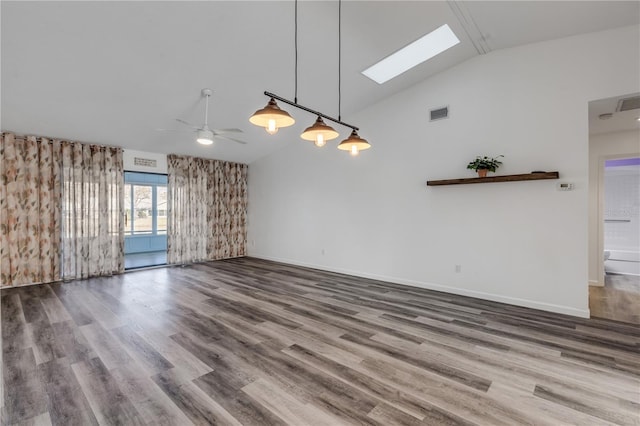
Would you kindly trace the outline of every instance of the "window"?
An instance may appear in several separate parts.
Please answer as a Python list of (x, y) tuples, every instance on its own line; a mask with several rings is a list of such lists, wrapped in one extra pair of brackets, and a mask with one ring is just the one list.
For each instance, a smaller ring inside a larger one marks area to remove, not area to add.
[(166, 235), (167, 229), (167, 176), (163, 175), (131, 172), (125, 172), (125, 236), (142, 235)]

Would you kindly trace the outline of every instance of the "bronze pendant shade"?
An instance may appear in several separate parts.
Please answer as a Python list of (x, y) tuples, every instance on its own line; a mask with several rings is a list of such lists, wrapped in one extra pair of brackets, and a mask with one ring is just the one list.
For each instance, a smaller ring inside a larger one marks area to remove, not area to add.
[(305, 140), (313, 141), (316, 146), (321, 147), (325, 145), (326, 141), (333, 140), (339, 136), (338, 132), (331, 127), (325, 124), (325, 123), (319, 115), (314, 124), (306, 129), (301, 135), (301, 138)]
[(274, 98), (272, 97), (264, 108), (258, 110), (250, 117), (249, 121), (253, 124), (264, 128), (270, 134), (275, 134), (279, 128), (293, 125), (296, 121), (287, 112), (279, 108)]
[(358, 155), (359, 152), (363, 150), (369, 149), (371, 146), (368, 141), (362, 138), (358, 135), (356, 130), (354, 128), (348, 138), (344, 140), (338, 145), (338, 149), (343, 150), (350, 151), (351, 155)]

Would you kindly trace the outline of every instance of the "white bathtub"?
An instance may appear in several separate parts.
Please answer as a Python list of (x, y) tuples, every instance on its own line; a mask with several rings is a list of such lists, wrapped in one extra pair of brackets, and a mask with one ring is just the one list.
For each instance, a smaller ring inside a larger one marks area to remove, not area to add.
[(640, 251), (634, 251), (616, 250), (606, 249), (605, 251), (609, 252), (609, 258), (605, 262), (605, 272), (608, 273), (624, 274), (629, 275), (640, 275)]

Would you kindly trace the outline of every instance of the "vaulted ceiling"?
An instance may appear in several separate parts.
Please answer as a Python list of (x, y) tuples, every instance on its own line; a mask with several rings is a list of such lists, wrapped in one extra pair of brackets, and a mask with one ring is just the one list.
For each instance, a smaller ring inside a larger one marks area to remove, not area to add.
[[(315, 119), (310, 114), (290, 108), (298, 123), (271, 136), (248, 123), (248, 116), (266, 104), (265, 89), (292, 100), (294, 96), (294, 1), (104, 2), (21, 2), (1, 1), (1, 126), (3, 130), (120, 146), (132, 149), (161, 153), (179, 153), (248, 163), (293, 143), (303, 143), (298, 134)], [(639, 23), (640, 10), (638, 1), (577, 1), (555, 2), (521, 1), (344, 1), (342, 7), (342, 119), (348, 122), (351, 114), (479, 54), (534, 42)], [(298, 6), (298, 103), (337, 117), (338, 111), (338, 3), (334, 1), (301, 1)], [(462, 43), (381, 86), (361, 74), (365, 68), (447, 22)], [(210, 126), (218, 128), (239, 127), (247, 146), (221, 140), (210, 146), (200, 146), (191, 133), (162, 132), (155, 129), (186, 130), (176, 117), (198, 125), (203, 123), (204, 105), (200, 92), (205, 86), (214, 90), (209, 115)], [(337, 128), (345, 138), (348, 129)]]

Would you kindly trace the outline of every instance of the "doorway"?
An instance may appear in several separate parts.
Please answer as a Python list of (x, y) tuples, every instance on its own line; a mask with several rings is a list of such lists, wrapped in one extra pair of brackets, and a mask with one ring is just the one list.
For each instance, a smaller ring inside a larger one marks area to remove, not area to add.
[(132, 172), (125, 172), (125, 185), (124, 189), (125, 207), (125, 270), (161, 265), (165, 265), (167, 261), (167, 175), (163, 174)]
[(589, 102), (589, 154), (590, 160), (589, 183), (589, 305), (591, 316), (636, 324), (640, 324), (640, 312), (636, 311), (640, 303), (640, 144), (640, 94), (637, 93)]

